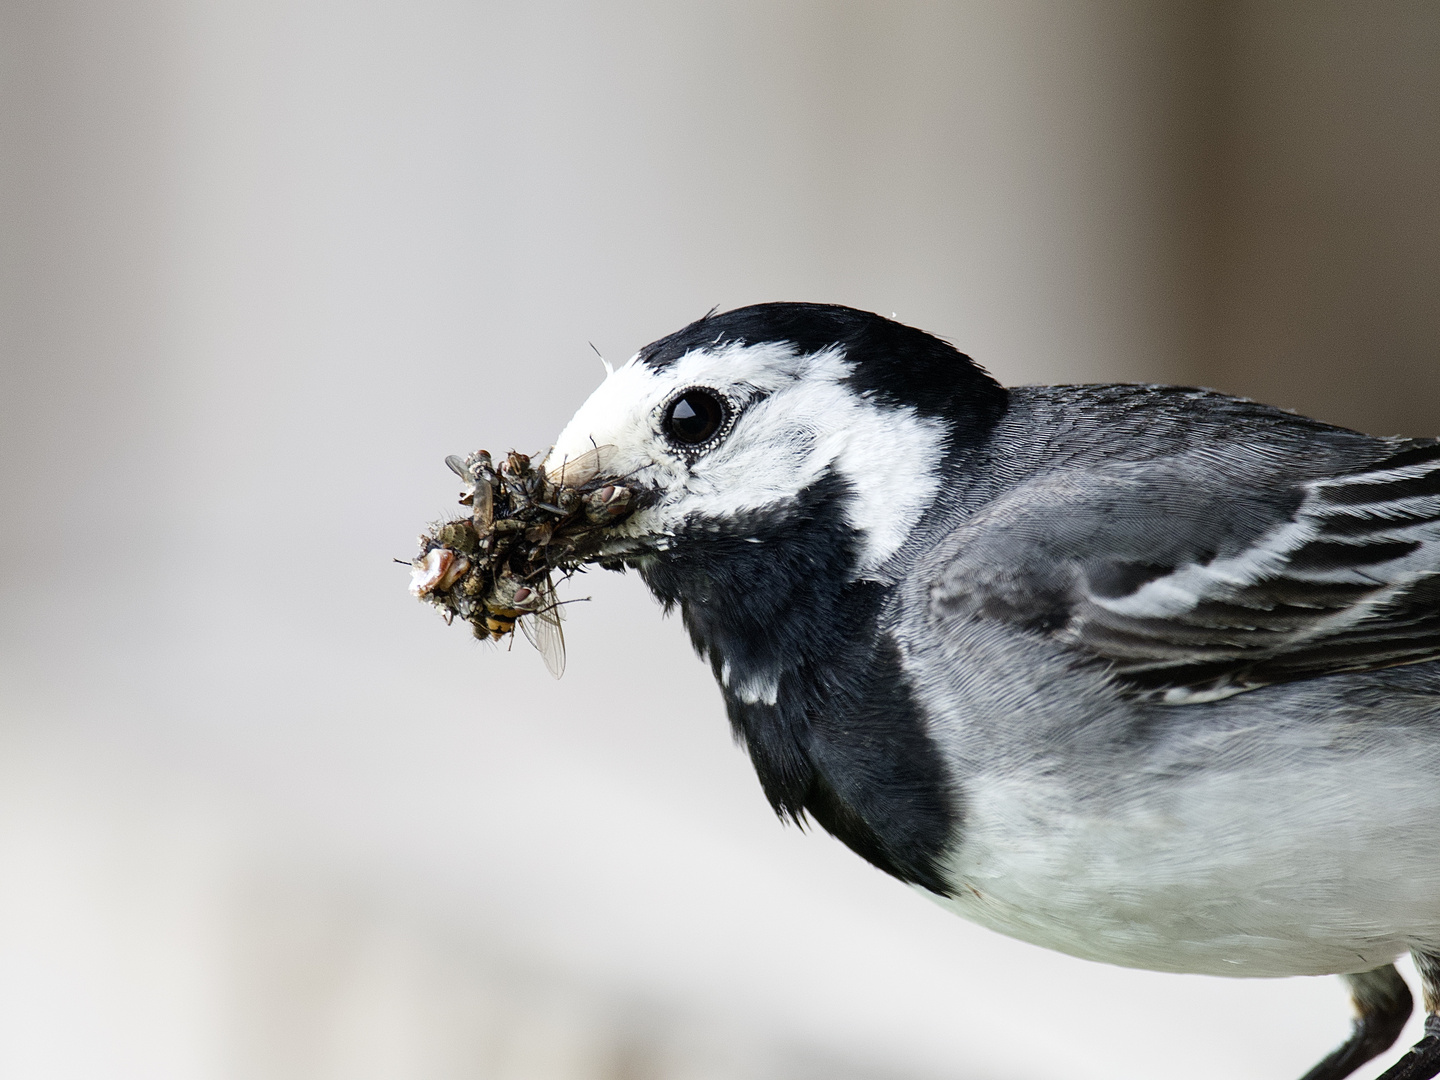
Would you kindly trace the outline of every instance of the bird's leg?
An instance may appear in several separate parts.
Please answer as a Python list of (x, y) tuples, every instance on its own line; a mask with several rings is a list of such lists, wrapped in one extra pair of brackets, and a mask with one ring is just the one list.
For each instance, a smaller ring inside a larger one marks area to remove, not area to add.
[(1405, 982), (1391, 963), (1373, 970), (1341, 976), (1348, 984), (1356, 1015), (1349, 1038), (1307, 1073), (1301, 1080), (1341, 1080), (1361, 1065), (1388, 1049), (1396, 1040), (1412, 1011), (1413, 998)]
[(1440, 956), (1412, 950), (1412, 959), (1421, 978), (1426, 1017), (1423, 1036), (1404, 1057), (1382, 1075), (1378, 1080), (1430, 1080), (1440, 1074), (1440, 1014), (1440, 961)]

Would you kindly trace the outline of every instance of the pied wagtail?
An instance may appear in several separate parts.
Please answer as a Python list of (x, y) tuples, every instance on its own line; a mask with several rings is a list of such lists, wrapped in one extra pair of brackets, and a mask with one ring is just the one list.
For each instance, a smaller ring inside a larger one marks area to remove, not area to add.
[(1410, 950), (1423, 983), (1427, 1035), (1384, 1079), (1425, 1080), (1440, 1072), (1440, 441), (1372, 437), (1208, 390), (1154, 385), (1003, 386), (946, 342), (888, 319), (840, 306), (776, 302), (708, 316), (650, 345), (605, 379), (558, 438), (546, 468), (605, 445), (607, 466), (642, 502), (605, 540), (602, 565), (635, 568), (666, 608), (678, 607), (695, 648), (713, 667), (733, 726), (778, 814), (815, 820), (867, 860), (965, 918), (1021, 939), (1092, 960), (1164, 971), (1240, 976), (1343, 975), (1358, 1011), (1351, 1037), (1305, 1079), (1337, 1080), (1392, 1044), (1411, 1011), (1411, 995), (1391, 962)]

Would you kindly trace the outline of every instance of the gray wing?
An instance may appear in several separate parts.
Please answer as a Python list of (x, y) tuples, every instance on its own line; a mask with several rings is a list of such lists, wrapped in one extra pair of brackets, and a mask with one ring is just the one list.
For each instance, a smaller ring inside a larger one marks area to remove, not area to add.
[(1271, 683), (1440, 658), (1440, 441), (1381, 442), (1374, 460), (1338, 475), (1307, 476), (1304, 463), (1278, 462), (1262, 449), (1189, 454), (1160, 461), (1060, 470), (1020, 485), (965, 522), (946, 546), (954, 555), (930, 592), (931, 619), (994, 619), (1051, 638), (1080, 656), (1107, 665), (1117, 681), (1139, 696), (1176, 704), (1214, 700)]

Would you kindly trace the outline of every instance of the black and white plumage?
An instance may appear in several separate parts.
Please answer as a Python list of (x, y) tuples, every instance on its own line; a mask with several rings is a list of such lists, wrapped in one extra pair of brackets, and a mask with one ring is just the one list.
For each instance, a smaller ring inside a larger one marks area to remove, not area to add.
[[(1309, 1075), (1336, 1080), (1395, 1040), (1411, 1001), (1390, 963), (1406, 949), (1416, 953), (1435, 1032), (1440, 950), (1440, 441), (1373, 438), (1209, 390), (1133, 385), (1002, 388), (968, 358), (932, 336), (865, 312), (823, 305), (769, 303), (705, 318), (651, 345), (605, 380), (559, 437), (546, 468), (606, 445), (606, 468), (639, 492), (640, 510), (613, 529), (606, 564), (634, 566), (663, 604), (679, 607), (695, 647), (714, 669), (732, 722), (777, 813), (814, 819), (865, 858), (967, 918), (1028, 941), (1101, 961), (1160, 970), (1231, 975), (1347, 974), (1359, 1012), (1354, 1038)], [(1440, 1037), (1423, 1044), (1386, 1077), (1428, 1078), (1440, 1071)]]

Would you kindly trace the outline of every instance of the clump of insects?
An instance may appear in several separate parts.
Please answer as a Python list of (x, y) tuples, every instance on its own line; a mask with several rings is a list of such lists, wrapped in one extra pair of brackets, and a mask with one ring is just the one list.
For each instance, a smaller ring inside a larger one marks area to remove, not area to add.
[(624, 518), (634, 507), (633, 489), (599, 479), (613, 453), (612, 447), (598, 447), (551, 470), (534, 466), (527, 455), (512, 451), (496, 466), (487, 450), (444, 459), (464, 484), (459, 503), (470, 508), (470, 516), (434, 523), (420, 538), (420, 553), (411, 563), (411, 593), (439, 608), (448, 623), (457, 617), (471, 624), (476, 638), (495, 640), (513, 634), (517, 625), (541, 654), (550, 672), (558, 679), (564, 670), (563, 606), (555, 597), (554, 574), (567, 578), (598, 552), (600, 530)]

